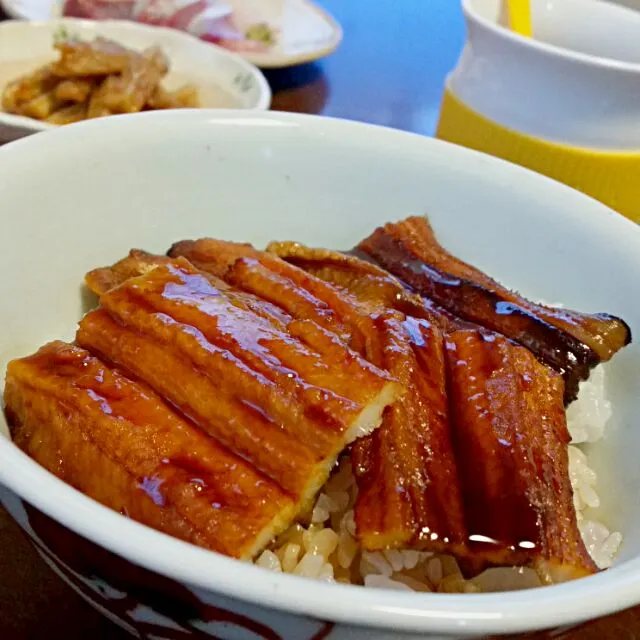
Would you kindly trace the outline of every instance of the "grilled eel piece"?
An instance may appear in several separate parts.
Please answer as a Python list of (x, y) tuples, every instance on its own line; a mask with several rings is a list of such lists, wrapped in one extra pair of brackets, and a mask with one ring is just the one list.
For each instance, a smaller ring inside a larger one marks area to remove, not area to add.
[[(374, 264), (357, 257), (336, 251), (311, 248), (298, 242), (271, 242), (265, 251), (256, 250), (252, 245), (219, 240), (211, 238), (176, 242), (170, 249), (167, 255), (171, 257), (184, 257), (204, 271), (224, 279), (230, 277), (229, 272), (239, 259), (253, 259), (286, 276), (302, 281), (301, 273), (287, 268), (268, 254), (273, 255), (322, 281), (330, 283), (347, 295), (348, 300), (353, 296), (371, 313), (393, 308), (417, 317), (431, 318), (434, 312), (455, 323), (456, 318), (430, 301), (410, 292), (400, 281), (385, 270)], [(318, 285), (311, 279), (307, 284)], [(329, 295), (329, 288), (323, 295)]]
[(171, 263), (171, 258), (153, 254), (137, 249), (132, 249), (127, 256), (109, 267), (102, 267), (94, 269), (85, 275), (85, 283), (92, 292), (99, 296), (116, 287), (131, 278), (147, 274), (158, 266)]
[(345, 343), (372, 362), (376, 361), (369, 352), (376, 347), (377, 341), (370, 340), (375, 328), (369, 314), (360, 310), (356, 299), (319, 279), (269, 253), (256, 250), (252, 246), (208, 238), (193, 241), (184, 241), (174, 244), (169, 251), (168, 256), (186, 258), (189, 262), (205, 272), (222, 278), (231, 286), (277, 307), (284, 313), (298, 320), (311, 321), (336, 335)]
[[(333, 284), (324, 288), (312, 277), (305, 279), (293, 265), (289, 269), (249, 246), (206, 239), (175, 245), (172, 249), (240, 286), (281, 305), (291, 316), (309, 318), (314, 308), (321, 318), (331, 314), (332, 322), (344, 332), (370, 331), (361, 342), (364, 354), (404, 384), (408, 392), (386, 410), (381, 428), (352, 445), (352, 456), (359, 492), (355, 510), (358, 537), (365, 549), (416, 548), (454, 553), (468, 576), (492, 565), (533, 565), (546, 582), (580, 576), (596, 571), (578, 531), (568, 470), (568, 438), (562, 401), (564, 384), (560, 376), (537, 361), (527, 350), (491, 332), (454, 319), (444, 322), (430, 314), (435, 310), (380, 268), (348, 255), (285, 243), (271, 244), (269, 250)], [(467, 349), (468, 370), (458, 361), (454, 346), (471, 338), (481, 341)], [(470, 503), (467, 493), (479, 494), (487, 508), (486, 517)], [(482, 401), (466, 389), (482, 389), (490, 408), (473, 414)], [(485, 365), (484, 347), (495, 350), (493, 363)], [(480, 454), (465, 474), (470, 449)], [(500, 440), (511, 437), (518, 443), (511, 452)], [(252, 278), (250, 266), (260, 264), (260, 278)], [(335, 288), (341, 289), (342, 306), (335, 304)], [(519, 384), (530, 376), (537, 379), (531, 387)], [(360, 317), (368, 316), (368, 326)], [(474, 488), (474, 478), (482, 485)]]
[(456, 455), (472, 560), (478, 550), (493, 563), (515, 565), (531, 564), (545, 583), (557, 582), (590, 574), (598, 570), (586, 549), (578, 529), (568, 468), (568, 444), (570, 440), (563, 403), (563, 381), (560, 375), (539, 362), (530, 351), (500, 336), (483, 331), (463, 331), (452, 332), (445, 337), (447, 380), (452, 437)]
[(296, 516), (296, 499), (246, 461), (222, 446), (169, 406), (145, 384), (131, 379), (111, 368), (81, 348), (60, 342), (53, 342), (41, 348), (36, 354), (13, 361), (8, 365), (5, 392), (6, 411), (14, 441), (21, 449), (54, 474), (99, 502), (136, 520), (171, 535), (233, 557), (251, 559)]
[(576, 398), (580, 381), (587, 378), (592, 367), (611, 358), (616, 352), (631, 341), (630, 329), (621, 319), (605, 314), (585, 314), (565, 309), (555, 309), (531, 302), (516, 293), (510, 291), (480, 271), (448, 253), (438, 242), (426, 217), (411, 217), (406, 220), (381, 227), (358, 245), (358, 249), (367, 254), (417, 292), (430, 298), (455, 315), (500, 333), (530, 349), (540, 360), (563, 375), (565, 382), (565, 404)]
[[(172, 259), (166, 256), (154, 254), (138, 249), (132, 249), (127, 256), (110, 266), (97, 268), (85, 274), (85, 283), (89, 290), (99, 296), (117, 287), (129, 279), (147, 274), (156, 267), (172, 263)], [(258, 298), (233, 289), (220, 279), (205, 272), (201, 273), (208, 278), (214, 286), (225, 290), (226, 295), (237, 303), (250, 309), (255, 313), (275, 323), (281, 327), (285, 327), (292, 318), (281, 311), (278, 307)]]
[[(569, 440), (562, 403), (564, 384), (559, 375), (541, 364), (525, 349), (492, 332), (444, 316), (435, 305), (426, 307), (439, 321), (431, 327), (423, 314), (422, 298), (405, 290), (401, 283), (376, 266), (352, 256), (292, 243), (271, 243), (269, 251), (342, 288), (376, 310), (395, 308), (421, 317), (393, 321), (388, 312), (378, 330), (387, 337), (381, 365), (406, 385), (410, 391), (387, 411), (381, 429), (351, 447), (359, 491), (355, 509), (358, 534), (364, 547), (372, 551), (395, 546), (434, 549), (443, 548), (455, 554), (467, 575), (473, 575), (489, 565), (532, 564), (544, 581), (558, 581), (595, 571), (578, 531), (568, 470), (567, 445)], [(440, 468), (425, 469), (425, 452), (433, 452)], [(510, 438), (521, 446), (514, 455), (504, 441)], [(464, 506), (460, 508), (457, 495), (464, 497)], [(458, 351), (464, 351), (466, 361), (461, 361)], [(437, 513), (445, 505), (447, 514)], [(452, 442), (455, 454), (448, 452)]]
[(407, 393), (385, 412), (382, 426), (375, 433), (354, 443), (352, 450), (352, 461), (358, 489), (355, 511), (356, 533), (364, 549), (374, 551), (392, 548), (413, 548), (454, 554), (458, 557), (467, 557), (467, 530), (450, 428), (445, 379), (445, 355), (443, 335), (437, 324), (405, 316), (397, 312), (383, 312), (377, 319), (378, 336), (381, 343), (382, 365), (408, 388)]
[[(411, 294), (396, 280), (372, 264), (362, 269), (380, 278), (370, 290), (366, 286), (352, 295), (280, 259), (250, 247), (209, 238), (175, 244), (169, 253), (184, 256), (203, 269), (209, 269), (240, 288), (278, 305), (294, 318), (312, 320), (333, 329), (373, 363), (388, 370), (408, 391), (385, 411), (381, 427), (371, 436), (360, 439), (352, 445), (352, 459), (359, 490), (356, 512), (358, 538), (365, 549), (374, 550), (412, 546), (435, 551), (459, 551), (466, 545), (466, 533), (448, 423), (444, 371), (444, 345), (441, 331), (420, 298)], [(385, 305), (401, 293), (406, 307), (419, 311), (422, 317), (418, 320)]]
[(264, 256), (264, 252), (256, 249), (249, 243), (240, 243), (219, 240), (212, 238), (204, 238), (195, 240), (185, 240), (174, 243), (166, 254), (171, 258), (183, 257), (202, 270), (219, 278), (223, 279), (232, 265), (240, 258), (251, 258), (258, 259)]
[(356, 255), (325, 249), (312, 248), (297, 242), (283, 241), (269, 243), (267, 251), (346, 292), (353, 296), (372, 313), (394, 309), (411, 317), (435, 321), (444, 332), (462, 328), (480, 328), (478, 325), (462, 320), (436, 304), (432, 300), (409, 291), (403, 283), (384, 269)]
[(402, 389), (397, 382), (346, 347), (336, 336), (312, 322), (292, 319), (285, 325), (267, 313), (259, 314), (221, 282), (205, 275), (182, 258), (156, 267), (145, 275), (129, 279), (100, 296), (101, 308), (86, 315), (79, 325), (77, 343), (143, 380), (211, 435), (295, 498), (301, 510), (307, 507), (326, 480), (340, 452), (350, 442), (378, 427), (384, 408), (395, 400)]
[[(354, 313), (352, 305), (356, 302), (348, 295), (343, 295), (318, 279), (310, 278), (302, 271), (248, 245), (210, 239), (205, 239), (193, 242), (177, 243), (185, 246), (195, 244), (200, 252), (196, 254), (188, 250), (171, 252), (177, 258), (186, 259), (217, 287), (225, 290), (226, 295), (251, 309), (256, 313), (270, 318), (284, 328), (294, 318), (287, 311), (295, 311), (295, 318), (299, 320), (312, 320), (324, 328), (336, 334), (346, 342), (354, 342), (361, 348), (365, 339), (361, 332), (347, 330), (345, 324), (338, 320), (338, 316), (322, 298), (327, 297), (343, 312), (349, 314), (353, 325), (360, 321), (371, 325), (368, 315)], [(130, 278), (145, 274), (157, 266), (171, 263), (174, 258), (152, 254), (134, 248), (127, 256), (111, 266), (94, 269), (86, 274), (85, 283), (92, 292), (101, 295), (118, 286)], [(315, 287), (320, 298), (315, 297), (304, 286)], [(299, 286), (290, 286), (287, 275), (293, 277)], [(270, 272), (270, 267), (276, 266), (283, 274)], [(261, 297), (251, 292), (260, 290)]]

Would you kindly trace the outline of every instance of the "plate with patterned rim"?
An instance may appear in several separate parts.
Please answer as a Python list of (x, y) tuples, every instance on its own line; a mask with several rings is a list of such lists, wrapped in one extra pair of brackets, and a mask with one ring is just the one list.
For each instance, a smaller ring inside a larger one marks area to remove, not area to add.
[(335, 19), (322, 8), (309, 0), (0, 0), (3, 9), (8, 16), (17, 19), (43, 21), (63, 17), (71, 17), (100, 20), (107, 19), (125, 19), (160, 26), (176, 28), (233, 51), (259, 67), (266, 68), (286, 67), (319, 59), (332, 53), (342, 41), (342, 28)]
[[(55, 60), (57, 55), (52, 45), (61, 32), (88, 42), (98, 37), (107, 38), (132, 50), (143, 50), (151, 46), (159, 46), (169, 60), (169, 73), (162, 79), (162, 85), (171, 91), (187, 84), (196, 85), (202, 108), (227, 108), (257, 110), (268, 110), (271, 100), (271, 91), (265, 78), (258, 68), (234, 53), (198, 39), (185, 32), (121, 20), (92, 21), (69, 18), (48, 21), (31, 21), (11, 20), (0, 22), (0, 97), (9, 83)], [(58, 127), (47, 122), (5, 112), (0, 105), (0, 144), (34, 133)]]

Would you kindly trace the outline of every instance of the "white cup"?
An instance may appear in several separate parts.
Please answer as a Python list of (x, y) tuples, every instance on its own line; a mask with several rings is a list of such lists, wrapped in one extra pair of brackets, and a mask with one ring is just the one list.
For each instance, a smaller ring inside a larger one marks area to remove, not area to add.
[(462, 0), (468, 31), (467, 41), (458, 65), (448, 78), (447, 88), (471, 109), (504, 126), (535, 137), (571, 146), (610, 150), (640, 151), (640, 13), (621, 6), (598, 0), (531, 0), (533, 38), (521, 37), (499, 24), (501, 0)]

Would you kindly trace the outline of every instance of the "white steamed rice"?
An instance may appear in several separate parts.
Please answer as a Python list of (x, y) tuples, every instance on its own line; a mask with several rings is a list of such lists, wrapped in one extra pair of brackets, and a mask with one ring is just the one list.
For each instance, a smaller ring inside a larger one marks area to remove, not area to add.
[[(357, 490), (351, 470), (350, 460), (344, 457), (316, 501), (309, 526), (293, 525), (267, 550), (260, 555), (255, 563), (266, 569), (334, 582), (363, 585), (367, 587), (411, 591), (461, 593), (522, 589), (541, 585), (537, 575), (528, 568), (493, 568), (470, 580), (464, 579), (454, 558), (447, 555), (411, 550), (389, 550), (373, 553), (361, 551), (355, 537), (354, 505)], [(605, 395), (605, 370), (600, 366), (594, 370), (589, 380), (581, 384), (579, 399), (568, 408), (567, 417), (573, 444), (569, 446), (569, 466), (579, 527), (589, 553), (600, 568), (610, 567), (623, 539), (620, 533), (611, 531), (601, 522), (585, 517), (586, 508), (596, 509), (601, 503), (596, 490), (597, 477), (580, 445), (600, 441), (611, 414), (611, 406)]]

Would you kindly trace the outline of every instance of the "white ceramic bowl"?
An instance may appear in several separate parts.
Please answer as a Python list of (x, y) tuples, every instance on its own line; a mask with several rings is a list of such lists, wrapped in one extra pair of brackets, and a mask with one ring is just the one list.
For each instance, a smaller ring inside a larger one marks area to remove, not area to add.
[(448, 88), (470, 108), (503, 126), (532, 136), (573, 146), (599, 149), (640, 150), (640, 12), (598, 0), (531, 0), (534, 38), (524, 38), (501, 26), (499, 20), (502, 0), (462, 0), (468, 32), (467, 40), (458, 64), (448, 79)]
[[(271, 89), (259, 69), (239, 56), (213, 44), (207, 43), (181, 31), (124, 21), (94, 21), (66, 18), (41, 22), (28, 22), (17, 20), (0, 22), (0, 95), (8, 82), (57, 58), (57, 54), (53, 48), (54, 37), (62, 27), (72, 35), (89, 41), (99, 36), (109, 38), (133, 50), (141, 50), (158, 44), (169, 58), (171, 68), (162, 85), (172, 90), (189, 82), (199, 86), (202, 106), (206, 108), (220, 107), (225, 108), (264, 110), (269, 108), (271, 101)], [(3, 112), (0, 107), (0, 143), (40, 131), (58, 127), (44, 122)]]
[[(25, 355), (52, 338), (71, 339), (83, 309), (81, 282), (86, 269), (113, 262), (134, 246), (161, 252), (177, 239), (208, 235), (263, 244), (272, 239), (296, 239), (318, 246), (348, 248), (382, 222), (427, 211), (446, 247), (530, 296), (561, 302), (584, 311), (607, 311), (624, 317), (636, 333), (640, 330), (640, 298), (635, 294), (640, 273), (640, 229), (596, 202), (550, 180), (495, 159), (434, 140), (382, 128), (306, 116), (251, 112), (188, 111), (105, 118), (29, 137), (0, 149), (0, 273), (0, 313), (2, 320), (0, 371), (11, 357)], [(522, 592), (479, 595), (410, 594), (327, 584), (268, 572), (167, 537), (104, 508), (53, 477), (0, 435), (0, 481), (5, 505), (28, 532), (49, 563), (91, 601), (125, 625), (134, 626), (122, 613), (160, 625), (194, 625), (217, 638), (255, 638), (238, 621), (239, 614), (273, 633), (263, 637), (309, 640), (313, 638), (409, 638), (513, 632), (563, 625), (602, 615), (640, 602), (640, 468), (637, 464), (640, 356), (638, 343), (626, 348), (608, 367), (614, 414), (607, 438), (591, 452), (605, 509), (600, 515), (613, 528), (622, 531), (626, 539), (615, 567), (593, 577), (558, 586)], [(169, 577), (173, 585), (213, 613), (198, 621), (197, 608), (161, 610), (149, 604), (148, 591), (126, 585), (134, 571), (114, 572), (122, 558), (156, 574), (154, 585)], [(85, 554), (83, 542), (56, 544), (61, 531), (73, 531), (100, 546)], [(109, 567), (119, 583), (98, 575)], [(42, 526), (42, 513), (56, 532)], [(102, 564), (90, 554), (109, 556)], [(129, 604), (135, 593), (143, 604)]]

